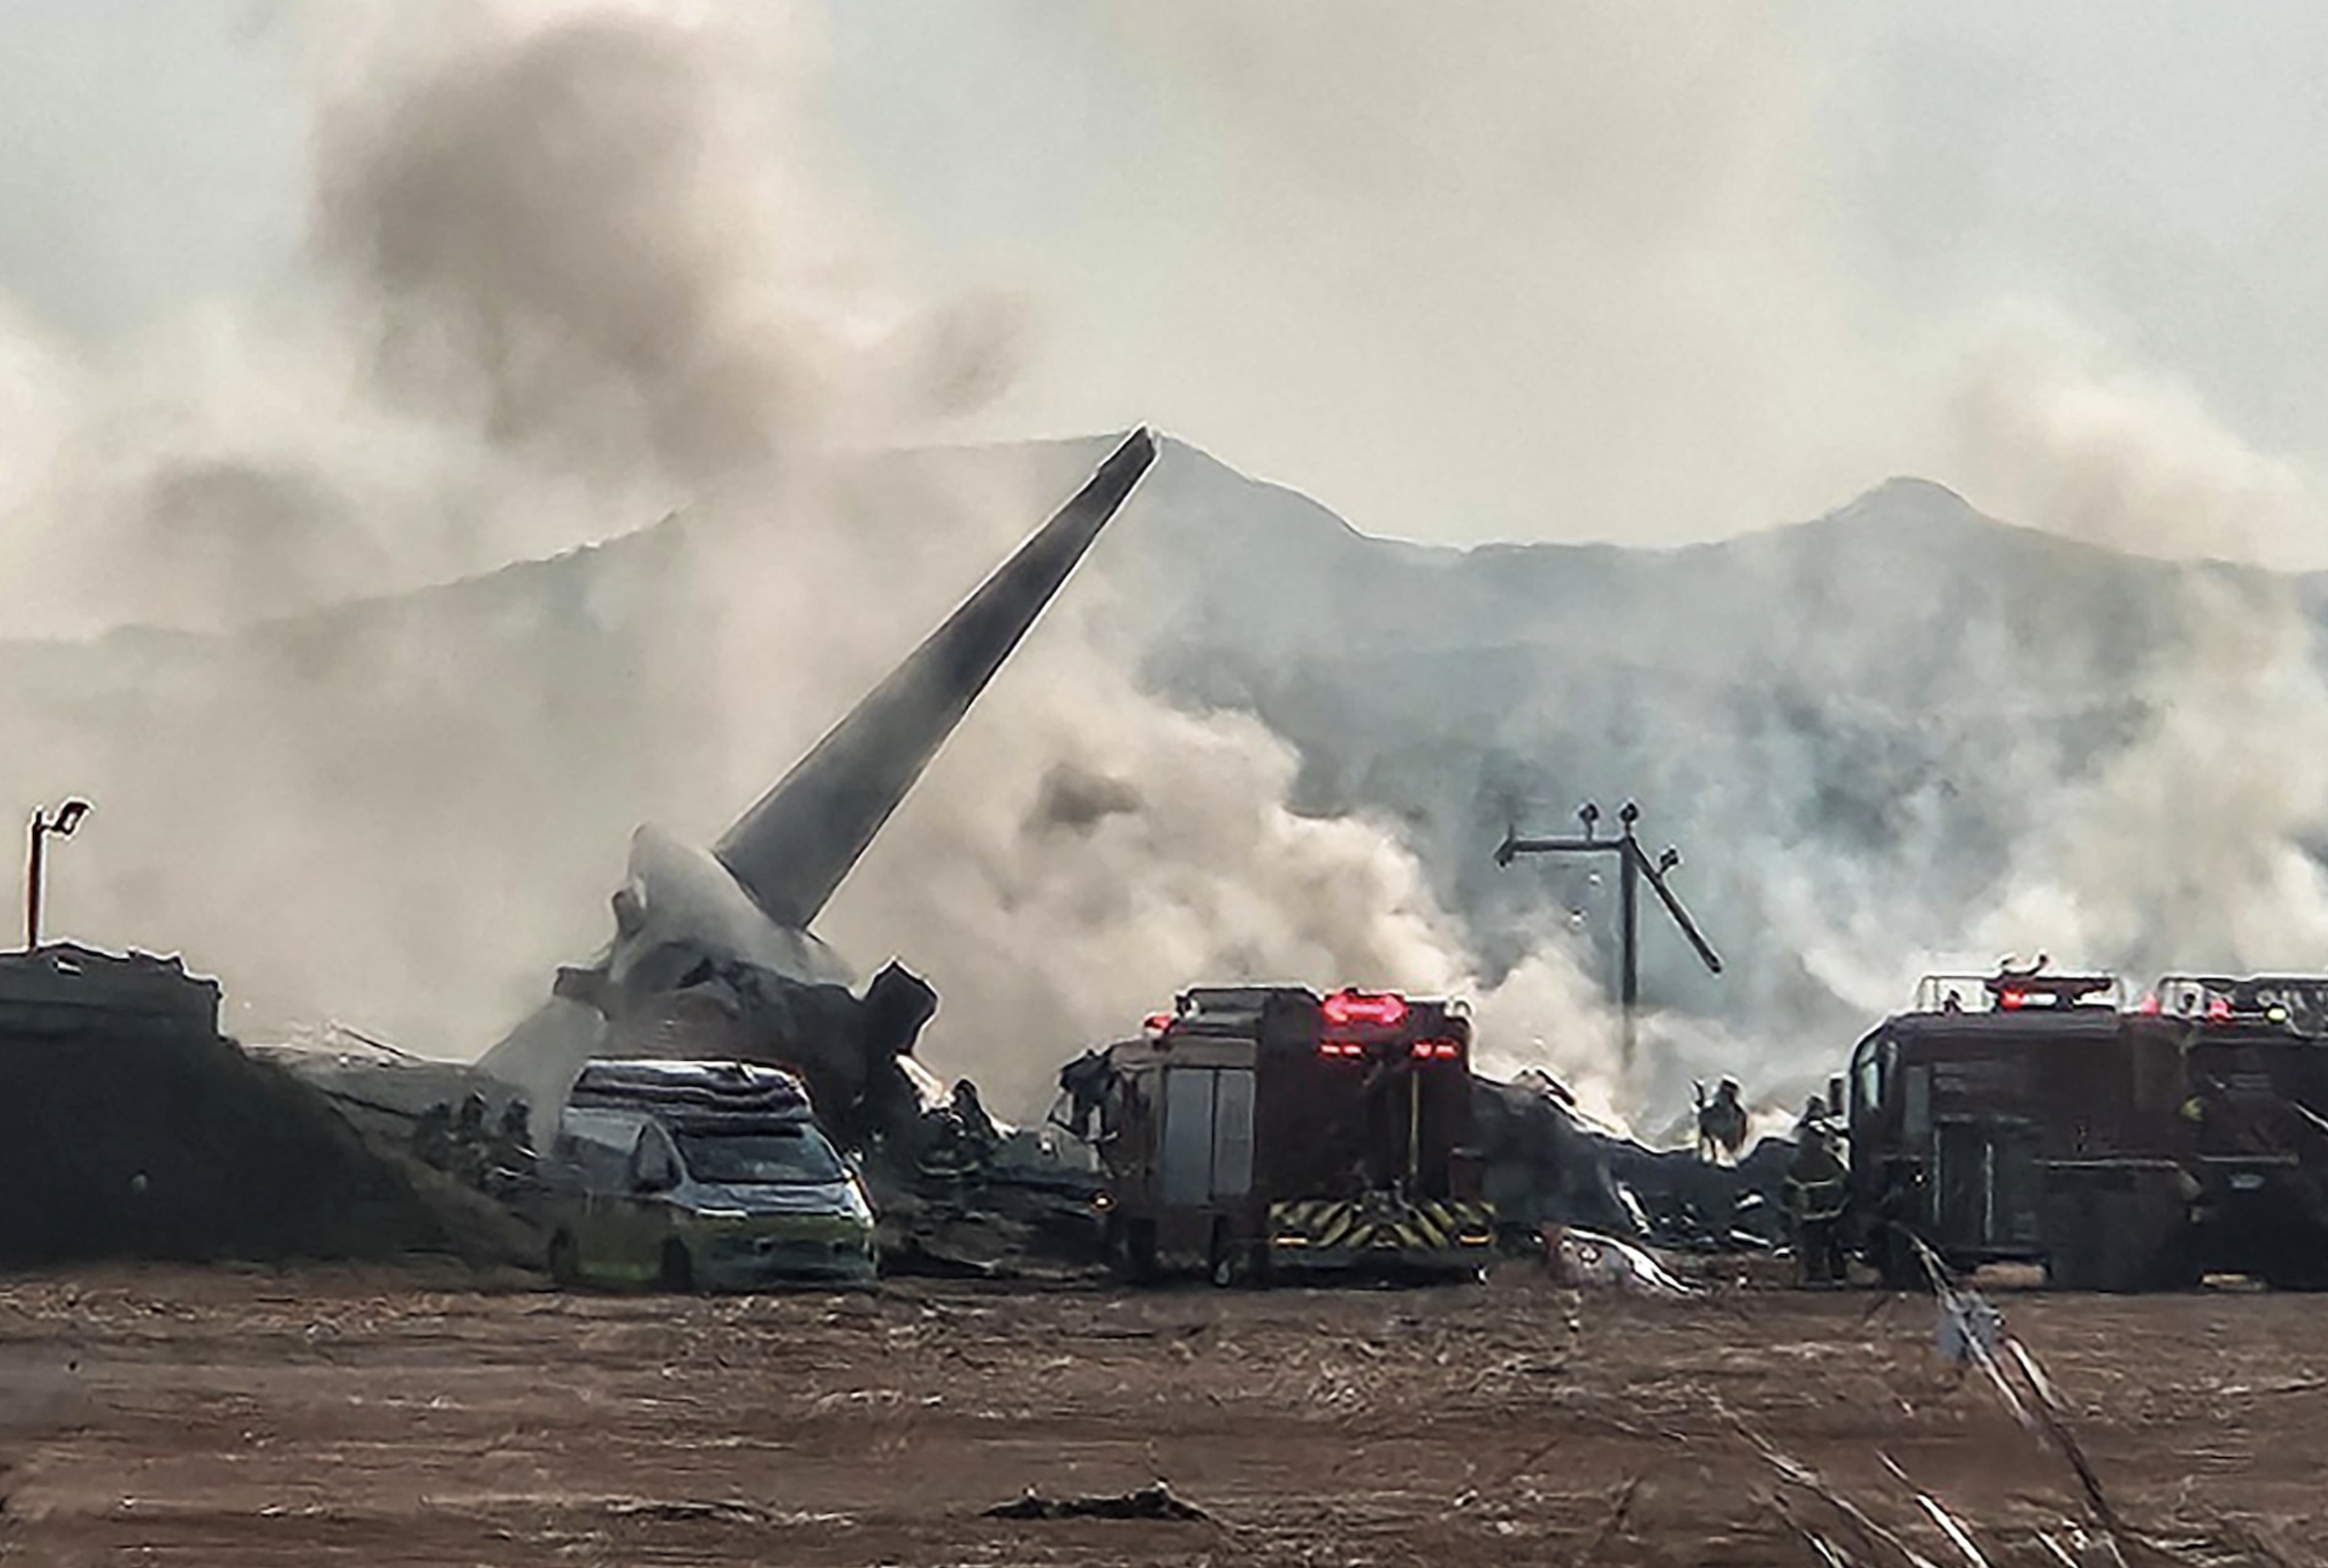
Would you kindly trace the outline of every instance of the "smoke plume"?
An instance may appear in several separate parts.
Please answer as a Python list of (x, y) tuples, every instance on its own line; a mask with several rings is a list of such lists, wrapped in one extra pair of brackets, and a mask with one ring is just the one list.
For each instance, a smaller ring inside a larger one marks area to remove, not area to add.
[[(2043, 805), (2056, 830), (2034, 839), (1978, 934), (1991, 944), (2026, 952), (2047, 944), (2149, 978), (2170, 967), (2317, 970), (2328, 958), (2328, 878), (2319, 850), (2328, 840), (2328, 665), (2294, 578), (2220, 568), (2177, 577), (2164, 609), (2175, 634), (2172, 653), (2136, 685), (2142, 717), (2127, 745), (2070, 778)], [(2149, 555), (2237, 560), (2313, 559), (2328, 530), (2328, 493), (2298, 465), (2256, 452), (2212, 418), (2187, 390), (2111, 366), (2100, 346), (2060, 325), (2021, 319), (1995, 332), (1973, 356), (1958, 404), (1967, 471), (2016, 514), (2068, 536)]]
[[(652, 7), (402, 9), (325, 72), (312, 206), (315, 271), (295, 309), (218, 310), (168, 334), (134, 376), (91, 365), (73, 397), (40, 395), (13, 428), (54, 426), (7, 530), (70, 564), (71, 602), (30, 627), (165, 622), (183, 634), (112, 633), (73, 656), (110, 672), (85, 695), (38, 692), (0, 704), (0, 739), (36, 793), (89, 793), (99, 812), (56, 866), (55, 923), (75, 935), (177, 950), (224, 977), (246, 1033), (333, 1016), (445, 1055), (472, 1055), (542, 994), (552, 967), (596, 945), (631, 825), (650, 817), (708, 840), (1065, 493), (1060, 476), (944, 465), (902, 486), (868, 449), (929, 441), (1009, 374), (1016, 337), (981, 301), (917, 309), (881, 290), (873, 239), (816, 183), (780, 113), (795, 63), (774, 35)], [(895, 952), (933, 977), (945, 1000), (930, 1047), (941, 1066), (990, 1078), (1000, 1105), (1036, 1109), (1057, 1060), (1123, 1029), (1192, 981), (1266, 978), (1466, 991), (1477, 966), (1413, 855), (1383, 825), (1291, 809), (1291, 753), (1250, 717), (1180, 712), (1142, 691), (1084, 611), (1041, 629), (842, 893), (829, 934), (868, 968)], [(1586, 1068), (1565, 1017), (1587, 994), (1551, 951), (1532, 969), (1528, 1029)], [(579, 544), (598, 548), (549, 569), (524, 559)], [(474, 584), (387, 597), (517, 562)]]
[[(1667, 538), (1797, 515), (1889, 469), (1934, 473), (1986, 512), (2052, 533), (2027, 580), (1982, 581), (1963, 503), (1933, 485), (1887, 485), (1798, 548), (1779, 538), (1644, 561), (1661, 595), (1611, 631), (1522, 560), (1385, 552), (1418, 573), (1414, 612), (1355, 647), (1327, 602), (1296, 616), (1334, 563), (1177, 562), (1202, 596), (1262, 596), (1239, 643), (1166, 592), (1137, 540), (1163, 521), (1154, 489), (1125, 513), (834, 902), (826, 934), (867, 969), (897, 953), (943, 993), (927, 1049), (1018, 1113), (1038, 1107), (1053, 1065), (1206, 980), (1275, 979), (1469, 993), (1488, 1066), (1546, 1062), (1602, 1113), (1665, 1115), (1695, 1076), (1732, 1070), (1773, 1103), (1795, 1102), (1924, 968), (2032, 952), (2130, 968), (2316, 966), (2328, 942), (2328, 689), (2304, 584), (2242, 568), (2105, 572), (2070, 540), (2162, 558), (2317, 559), (2325, 516), (2315, 475), (2239, 441), (2196, 397), (2046, 316), (1974, 309), (1920, 333), (1890, 333), (1806, 217), (1807, 110), (1784, 38), (1754, 14), (1676, 13), (1648, 51), (1608, 6), (1534, 21), (1146, 6), (1110, 14), (1258, 146), (1231, 182), (1283, 286), (1222, 292), (1217, 333), (1337, 387), (1395, 390), (1397, 427), (1446, 456), (1450, 512), (1534, 485), (1598, 533)], [(308, 264), (277, 296), (203, 303), (120, 352), (85, 352), (0, 307), (0, 747), (24, 803), (86, 793), (99, 812), (53, 862), (55, 930), (173, 951), (223, 976), (247, 1033), (331, 1015), (446, 1056), (473, 1055), (540, 998), (552, 968), (597, 947), (632, 826), (648, 819), (708, 842), (1082, 477), (1060, 453), (871, 455), (953, 443), (1012, 380), (1028, 338), (1009, 301), (915, 298), (888, 282), (913, 270), (799, 113), (815, 51), (792, 13), (612, 4), (355, 6), (319, 11)], [(1578, 798), (1632, 795), (1691, 855), (1683, 891), (1732, 962), (1717, 982), (1651, 927), (1642, 1065), (1621, 1073), (1606, 993), (1609, 890), (1550, 867), (1493, 874), (1485, 853), (1514, 815), (1555, 826)], [(1452, 234), (1506, 286), (1459, 300), (1425, 288)], [(1203, 389), (1236, 427), (1300, 390), (1215, 372)], [(1494, 368), (1589, 364), (1521, 420)], [(1394, 187), (1428, 218), (1379, 248), (1356, 221)], [(1636, 435), (1680, 422), (1700, 440), (1681, 461)], [(1427, 523), (1413, 493), (1360, 523)]]

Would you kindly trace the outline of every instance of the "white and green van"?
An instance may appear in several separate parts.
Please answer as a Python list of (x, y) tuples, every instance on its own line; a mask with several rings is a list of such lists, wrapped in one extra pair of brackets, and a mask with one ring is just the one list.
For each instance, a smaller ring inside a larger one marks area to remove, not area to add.
[(573, 1089), (541, 1171), (554, 1223), (549, 1264), (559, 1282), (694, 1290), (746, 1290), (792, 1283), (863, 1283), (877, 1273), (873, 1212), (860, 1179), (819, 1128), (800, 1080), (777, 1069), (740, 1062), (624, 1060), (588, 1062)]

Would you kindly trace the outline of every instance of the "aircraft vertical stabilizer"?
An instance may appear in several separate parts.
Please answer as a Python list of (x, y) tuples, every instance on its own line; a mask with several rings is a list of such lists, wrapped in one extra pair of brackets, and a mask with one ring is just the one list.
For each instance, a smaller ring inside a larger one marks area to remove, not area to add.
[(1004, 661), (1009, 655), (1158, 454), (1154, 437), (1144, 427), (1131, 433), (1065, 506), (728, 831), (713, 851), (757, 906), (780, 928), (803, 929), (814, 918)]

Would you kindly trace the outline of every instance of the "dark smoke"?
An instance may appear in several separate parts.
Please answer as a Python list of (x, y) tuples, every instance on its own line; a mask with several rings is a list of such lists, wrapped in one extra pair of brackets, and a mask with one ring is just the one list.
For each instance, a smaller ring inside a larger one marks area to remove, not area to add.
[[(239, 1032), (264, 1037), (332, 1015), (426, 1051), (474, 1055), (541, 998), (554, 968), (598, 946), (633, 825), (649, 818), (707, 843), (1065, 493), (1059, 475), (1007, 462), (868, 467), (861, 448), (928, 442), (1004, 373), (1010, 333), (984, 301), (919, 312), (882, 298), (784, 134), (785, 72), (743, 20), (693, 26), (634, 9), (592, 5), (534, 22), (514, 10), (424, 11), (324, 109), (313, 207), (320, 300), (313, 311), (239, 316), (208, 336), (183, 383), (138, 392), (164, 413), (116, 428), (70, 418), (58, 476), (27, 513), (44, 538), (91, 562), (95, 616), (146, 615), (157, 574), (139, 540), (160, 528), (189, 560), (222, 562), (190, 624), (240, 624), (230, 638), (114, 633), (86, 652), (16, 649), (17, 669), (73, 675), (9, 682), (0, 736), (32, 794), (89, 793), (100, 811), (57, 870), (59, 928), (170, 950), (225, 978)], [(1290, 811), (1291, 752), (1248, 718), (1177, 712), (1142, 692), (1095, 628), (1102, 583), (1086, 573), (1009, 668), (833, 904), (825, 934), (868, 970), (897, 953), (934, 981), (945, 1001), (927, 1048), (1015, 1112), (1040, 1100), (1055, 1063), (1197, 978), (1282, 977), (1464, 990), (1474, 966), (1413, 856), (1381, 825)], [(595, 540), (597, 549), (545, 564), (518, 559)]]

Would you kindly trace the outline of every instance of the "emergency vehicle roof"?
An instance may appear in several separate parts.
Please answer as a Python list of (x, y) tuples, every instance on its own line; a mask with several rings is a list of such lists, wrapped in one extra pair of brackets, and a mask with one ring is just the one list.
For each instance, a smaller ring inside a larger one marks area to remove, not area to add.
[(758, 1064), (737, 1061), (599, 1059), (586, 1063), (569, 1098), (572, 1105), (607, 1108), (680, 1107), (760, 1115), (807, 1114), (811, 1104), (803, 1082), (792, 1073)]

